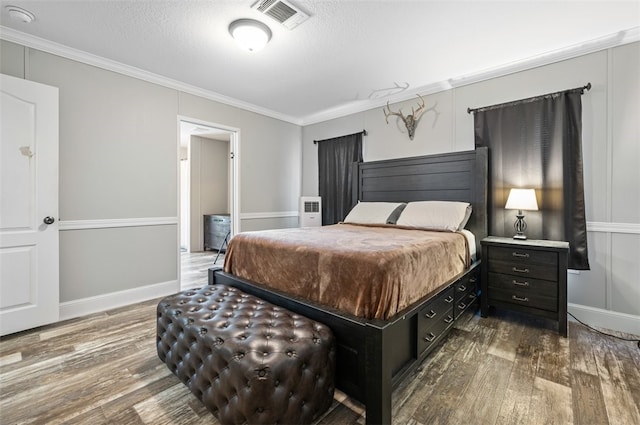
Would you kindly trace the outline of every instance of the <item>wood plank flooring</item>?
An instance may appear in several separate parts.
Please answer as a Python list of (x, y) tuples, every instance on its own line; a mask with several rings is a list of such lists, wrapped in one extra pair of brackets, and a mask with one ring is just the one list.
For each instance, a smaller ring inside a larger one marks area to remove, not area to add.
[(217, 251), (205, 251), (203, 252), (192, 252), (194, 253), (181, 252), (181, 288), (186, 289), (198, 286), (207, 283), (208, 275), (208, 269), (213, 266), (215, 260), (215, 265), (223, 266), (224, 262), (224, 253), (221, 253), (216, 262)]
[[(526, 424), (625, 425), (640, 424), (640, 352), (635, 344), (602, 336), (577, 323), (570, 322), (569, 339), (560, 338), (551, 325), (539, 319), (513, 313), (498, 311), (487, 319), (472, 313), (458, 323), (446, 340), (429, 357), (415, 374), (404, 382), (393, 394), (393, 424), (425, 425), (430, 424)], [(157, 357), (155, 345), (155, 309), (157, 299), (0, 338), (0, 424), (218, 424), (218, 422)], [(316, 424), (364, 424), (363, 406), (337, 391), (333, 406)], [(194, 270), (203, 270), (197, 260), (193, 258)], [(205, 271), (198, 282), (207, 283)]]

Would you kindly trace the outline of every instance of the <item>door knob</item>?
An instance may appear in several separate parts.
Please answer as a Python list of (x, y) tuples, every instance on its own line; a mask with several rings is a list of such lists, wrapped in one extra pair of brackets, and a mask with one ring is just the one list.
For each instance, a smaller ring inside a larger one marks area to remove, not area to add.
[(48, 225), (53, 224), (55, 220), (53, 217), (49, 216), (48, 216), (43, 219), (43, 222)]

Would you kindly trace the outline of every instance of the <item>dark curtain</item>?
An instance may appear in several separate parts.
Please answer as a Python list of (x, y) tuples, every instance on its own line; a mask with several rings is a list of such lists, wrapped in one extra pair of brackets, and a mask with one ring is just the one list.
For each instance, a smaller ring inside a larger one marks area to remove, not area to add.
[(513, 226), (516, 211), (504, 209), (510, 188), (536, 188), (539, 211), (524, 211), (528, 227), (526, 233), (530, 239), (564, 240), (570, 242), (569, 269), (589, 270), (584, 199), (583, 168), (581, 145), (582, 90), (575, 89), (562, 92), (479, 109), (475, 113), (475, 144), (488, 146), (490, 154), (490, 171), (491, 187), (489, 195), (489, 233), (498, 236), (512, 236), (514, 232)]
[(336, 224), (344, 219), (352, 207), (352, 162), (362, 162), (362, 132), (354, 134), (318, 141), (319, 189), (319, 194), (322, 199), (322, 225)]

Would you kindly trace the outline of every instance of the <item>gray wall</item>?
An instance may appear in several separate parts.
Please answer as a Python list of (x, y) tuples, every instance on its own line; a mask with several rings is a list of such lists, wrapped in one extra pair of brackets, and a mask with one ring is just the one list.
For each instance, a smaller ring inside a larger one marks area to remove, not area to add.
[[(298, 195), (317, 195), (317, 150), (312, 141), (365, 130), (369, 131), (364, 143), (365, 161), (473, 149), (473, 118), (465, 108), (483, 106), (592, 83), (593, 87), (583, 98), (583, 141), (591, 271), (569, 274), (569, 300), (574, 311), (599, 319), (612, 312), (612, 322), (602, 324), (613, 327), (626, 317), (637, 327), (640, 314), (640, 267), (637, 255), (640, 247), (639, 127), (640, 105), (640, 43), (635, 43), (425, 96), (427, 109), (437, 103), (438, 117), (432, 111), (424, 114), (412, 142), (392, 118), (387, 126), (380, 108), (302, 127), (172, 89), (1, 40), (0, 47), (0, 72), (55, 86), (60, 89), (60, 217), (61, 223), (100, 223), (99, 229), (68, 226), (60, 236), (61, 274), (61, 301), (67, 303), (176, 281), (178, 264), (177, 197), (178, 151), (178, 115), (239, 129), (240, 193), (241, 230), (297, 226)], [(417, 103), (415, 99), (390, 106), (407, 111)], [(112, 224), (115, 219), (129, 222), (126, 226)]]
[[(640, 256), (640, 144), (640, 43), (636, 42), (544, 66), (424, 96), (427, 109), (437, 103), (440, 114), (434, 124), (435, 113), (430, 112), (422, 116), (413, 141), (409, 140), (404, 128), (397, 127), (394, 118), (386, 125), (382, 107), (303, 127), (303, 170), (302, 195), (318, 195), (317, 149), (312, 140), (338, 136), (367, 129), (368, 133), (364, 140), (364, 161), (474, 149), (473, 116), (467, 113), (467, 107), (480, 107), (581, 86), (591, 81), (592, 89), (583, 96), (583, 145), (586, 207), (591, 271), (569, 273), (569, 300), (574, 313), (600, 322), (601, 326), (626, 328), (640, 334)], [(390, 105), (393, 110), (410, 111), (416, 99)]]
[(301, 126), (292, 124), (121, 74), (2, 40), (0, 44), (0, 72), (53, 86), (59, 87), (60, 115), (60, 205), (60, 301), (70, 309), (60, 315), (64, 318), (116, 304), (176, 291), (178, 275), (178, 117), (186, 117), (239, 129), (240, 214), (250, 214), (248, 228), (257, 229), (289, 224), (290, 218), (276, 219), (296, 210), (300, 193), (301, 169)]

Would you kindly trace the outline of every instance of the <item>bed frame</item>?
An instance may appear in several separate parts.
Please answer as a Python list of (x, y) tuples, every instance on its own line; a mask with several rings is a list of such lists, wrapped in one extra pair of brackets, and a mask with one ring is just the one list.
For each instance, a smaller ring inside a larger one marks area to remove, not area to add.
[[(401, 381), (415, 370), (428, 354), (446, 335), (453, 324), (447, 325), (437, 332), (427, 328), (423, 316), (451, 298), (456, 292), (467, 285), (479, 283), (479, 261), (475, 261), (467, 270), (433, 293), (429, 294), (388, 320), (370, 320), (359, 318), (276, 291), (216, 269), (209, 271), (209, 283), (230, 285), (329, 326), (335, 335), (337, 344), (336, 387), (366, 406), (366, 424), (390, 424), (392, 415), (392, 391)], [(471, 202), (474, 211), (466, 227), (476, 235), (477, 258), (480, 259), (480, 240), (487, 235), (487, 198), (488, 148), (479, 147), (472, 151), (468, 151), (354, 164), (357, 179), (354, 183), (354, 201), (396, 201), (441, 200)], [(465, 310), (454, 307), (455, 312)], [(456, 313), (454, 319), (460, 316)]]

